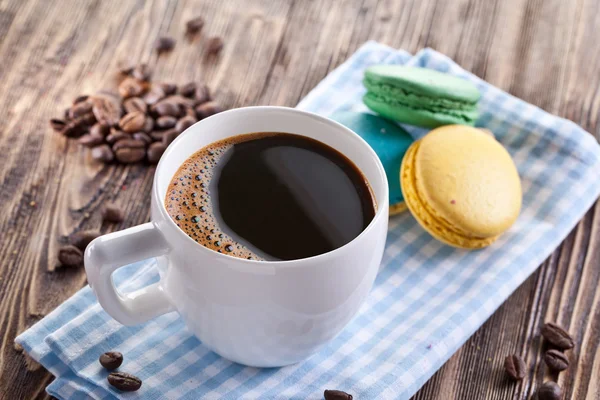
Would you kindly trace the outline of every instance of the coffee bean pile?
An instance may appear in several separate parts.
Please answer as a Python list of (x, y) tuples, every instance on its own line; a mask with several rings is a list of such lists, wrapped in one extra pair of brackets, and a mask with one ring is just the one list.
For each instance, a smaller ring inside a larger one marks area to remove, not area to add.
[[(570, 361), (564, 352), (574, 347), (574, 340), (566, 330), (554, 323), (546, 323), (542, 328), (541, 333), (550, 349), (545, 352), (544, 356), (544, 360), (548, 367), (555, 372), (559, 372), (567, 369)], [(508, 376), (514, 380), (522, 380), (526, 374), (526, 364), (520, 356), (514, 354), (506, 357), (504, 366)], [(559, 385), (551, 381), (549, 381), (542, 384), (535, 394), (533, 398), (539, 400), (560, 400), (562, 397), (562, 390)]]
[(208, 87), (204, 84), (188, 83), (179, 87), (169, 83), (150, 83), (151, 72), (146, 64), (140, 64), (128, 72), (118, 87), (118, 94), (106, 91), (102, 91), (93, 96), (78, 96), (67, 110), (62, 118), (55, 118), (50, 121), (52, 129), (69, 138), (76, 138), (79, 144), (91, 149), (92, 158), (104, 163), (115, 162), (125, 164), (147, 161), (152, 164), (157, 163), (168, 145), (182, 132), (199, 120), (222, 111), (221, 107), (211, 99)]

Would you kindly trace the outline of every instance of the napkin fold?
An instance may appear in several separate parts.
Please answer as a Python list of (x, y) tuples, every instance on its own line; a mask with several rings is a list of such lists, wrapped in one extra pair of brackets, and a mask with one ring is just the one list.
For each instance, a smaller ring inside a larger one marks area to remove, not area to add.
[[(101, 309), (89, 287), (84, 288), (16, 339), (32, 357), (57, 377), (47, 388), (48, 393), (60, 399), (116, 399), (320, 399), (325, 388), (346, 390), (358, 399), (409, 399), (561, 242), (600, 194), (600, 147), (592, 136), (570, 121), (551, 115), (490, 85), (464, 70), (447, 57), (428, 48), (413, 56), (374, 42), (367, 42), (343, 64), (331, 73), (299, 103), (298, 108), (325, 115), (342, 110), (366, 110), (361, 101), (364, 90), (361, 83), (364, 68), (374, 64), (404, 64), (429, 68), (459, 76), (474, 82), (482, 92), (477, 126), (490, 129), (511, 154), (518, 168), (524, 192), (523, 210), (515, 225), (491, 247), (471, 252), (451, 248), (435, 240), (407, 213), (391, 218), (382, 267), (366, 303), (351, 323), (316, 355), (302, 363), (282, 368), (260, 369), (241, 366), (220, 357), (206, 348), (185, 327), (176, 313), (166, 314), (140, 326), (126, 327), (116, 322)], [(126, 359), (120, 369), (139, 376), (143, 381), (142, 389), (132, 393), (122, 394), (107, 384), (107, 373), (97, 361), (100, 354), (113, 349), (121, 351)], [(122, 268), (115, 273), (114, 281), (121, 290), (130, 291), (156, 281), (158, 274), (155, 260), (150, 260)], [(416, 137), (422, 137), (426, 130), (405, 126)]]

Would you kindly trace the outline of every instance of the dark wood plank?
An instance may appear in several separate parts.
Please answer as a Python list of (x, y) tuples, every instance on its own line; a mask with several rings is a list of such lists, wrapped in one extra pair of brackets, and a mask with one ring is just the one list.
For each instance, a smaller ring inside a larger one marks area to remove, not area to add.
[[(594, 30), (600, 21), (597, 0), (441, 1), (354, 0), (323, 2), (302, 0), (226, 2), (216, 1), (118, 1), (68, 0), (59, 2), (0, 0), (0, 152), (3, 156), (0, 169), (0, 233), (0, 337), (0, 392), (7, 398), (45, 398), (44, 389), (52, 377), (13, 346), (15, 336), (42, 317), (86, 283), (83, 271), (55, 271), (57, 248), (76, 229), (100, 226), (99, 209), (109, 199), (125, 206), (129, 216), (123, 224), (101, 226), (103, 233), (144, 222), (149, 218), (149, 193), (153, 168), (141, 166), (105, 167), (93, 163), (86, 152), (48, 131), (47, 119), (58, 114), (76, 94), (114, 86), (116, 61), (126, 57), (152, 64), (157, 79), (180, 82), (205, 79), (214, 90), (218, 100), (228, 107), (263, 104), (292, 106), (368, 38), (414, 52), (428, 46), (443, 52), (468, 69), (492, 83), (551, 112), (575, 120), (598, 138), (600, 47)], [(548, 260), (508, 300), (413, 398), (418, 399), (527, 399), (541, 382), (555, 378), (539, 360), (543, 350), (538, 330), (545, 321), (558, 321), (576, 335), (579, 345), (570, 353), (572, 366), (557, 378), (569, 399), (600, 399), (600, 270), (600, 220), (597, 204)], [(527, 379), (517, 385), (507, 381), (501, 366), (505, 354), (522, 353), (530, 369)], [(206, 62), (200, 49), (208, 34), (225, 37), (225, 49), (217, 62)], [(199, 13), (207, 18), (204, 34), (190, 42), (182, 37), (184, 20)], [(167, 33), (179, 39), (174, 54), (158, 57), (151, 50), (156, 36)]]

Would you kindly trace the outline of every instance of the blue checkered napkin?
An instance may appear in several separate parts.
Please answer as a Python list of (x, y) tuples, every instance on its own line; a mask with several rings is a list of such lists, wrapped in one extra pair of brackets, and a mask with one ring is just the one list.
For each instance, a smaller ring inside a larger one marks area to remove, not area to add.
[[(95, 398), (198, 399), (319, 399), (325, 388), (339, 388), (350, 392), (358, 399), (408, 399), (467, 339), (561, 242), (599, 195), (600, 148), (593, 137), (571, 122), (548, 114), (489, 85), (463, 70), (448, 58), (432, 50), (423, 50), (414, 57), (371, 41), (363, 46), (345, 63), (330, 74), (299, 104), (299, 108), (327, 115), (339, 110), (362, 109), (361, 98), (364, 92), (361, 82), (363, 70), (371, 64), (405, 64), (426, 67), (463, 77), (477, 84), (482, 93), (480, 118), (476, 125), (491, 129), (513, 156), (522, 178), (524, 194), (523, 210), (515, 226), (492, 246), (479, 251), (469, 252), (448, 247), (433, 239), (406, 213), (392, 218), (382, 267), (373, 290), (359, 314), (334, 340), (309, 360), (292, 366), (276, 369), (256, 369), (234, 364), (209, 351), (185, 329), (177, 314), (167, 314), (138, 327), (123, 327), (102, 311), (87, 286), (37, 324), (17, 338), (29, 354), (58, 377), (47, 389), (50, 394), (63, 399)], [(121, 369), (140, 376), (144, 382), (140, 392), (119, 394), (107, 385), (105, 372), (96, 361), (100, 353), (116, 348), (126, 355)], [(116, 271), (115, 282), (123, 290), (132, 290), (157, 280), (156, 262), (148, 261)], [(419, 137), (425, 131), (408, 127), (412, 134)]]

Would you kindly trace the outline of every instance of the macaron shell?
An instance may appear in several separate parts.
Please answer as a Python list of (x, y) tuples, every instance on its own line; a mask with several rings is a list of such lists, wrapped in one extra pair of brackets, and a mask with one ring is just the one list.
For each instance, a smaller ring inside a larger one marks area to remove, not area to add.
[(425, 230), (438, 240), (452, 246), (467, 249), (479, 249), (488, 246), (494, 242), (498, 236), (485, 238), (475, 238), (458, 232), (438, 215), (425, 205), (418, 193), (415, 175), (415, 155), (418, 151), (421, 141), (416, 141), (409, 149), (403, 161), (400, 176), (401, 184), (406, 204), (413, 216)]
[(432, 131), (422, 139), (414, 160), (414, 175), (419, 195), (429, 210), (433, 210), (456, 231), (464, 235), (480, 238), (494, 237), (505, 231), (515, 222), (521, 209), (522, 193), (520, 181), (517, 170), (508, 152), (491, 136), (475, 128), (454, 125), (442, 127)]
[(406, 90), (435, 98), (443, 98), (456, 100), (474, 104), (478, 101), (481, 95), (478, 89), (473, 83), (455, 76), (436, 71), (431, 69), (415, 67), (410, 67), (395, 65), (376, 65), (370, 67), (365, 70), (365, 78), (375, 83), (377, 82), (402, 88)]

